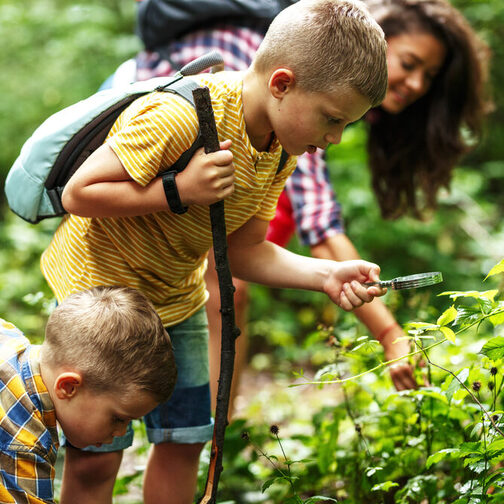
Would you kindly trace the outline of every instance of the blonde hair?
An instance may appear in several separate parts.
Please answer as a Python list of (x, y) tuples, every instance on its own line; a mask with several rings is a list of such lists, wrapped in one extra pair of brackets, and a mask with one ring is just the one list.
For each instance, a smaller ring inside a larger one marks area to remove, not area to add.
[(372, 17), (363, 3), (357, 0), (301, 0), (284, 10), (273, 20), (258, 50), (253, 63), (254, 70), (261, 73), (266, 73), (280, 66), (286, 66), (294, 72), (297, 84), (303, 89), (309, 92), (332, 92), (337, 87), (351, 87), (369, 100), (372, 106), (378, 105), (384, 98), (387, 87), (386, 43), (382, 30)]
[(140, 291), (127, 287), (106, 287), (102, 286), (79, 292), (70, 296), (51, 313), (47, 324), (41, 357), (46, 365), (73, 369), (82, 374), (84, 385), (96, 393), (145, 391), (150, 393), (160, 402), (168, 399), (173, 391), (177, 374), (171, 342), (165, 329), (151, 302)]

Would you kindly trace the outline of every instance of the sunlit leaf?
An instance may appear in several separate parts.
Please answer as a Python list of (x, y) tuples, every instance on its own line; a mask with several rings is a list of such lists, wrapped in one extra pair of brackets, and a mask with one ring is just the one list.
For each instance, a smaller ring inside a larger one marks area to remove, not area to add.
[(385, 481), (385, 482), (374, 485), (371, 489), (371, 491), (381, 491), (388, 492), (391, 488), (399, 486), (399, 484), (393, 481)]
[(441, 326), (444, 326), (455, 320), (455, 319), (457, 315), (457, 309), (453, 306), (451, 306), (451, 307), (444, 311), (442, 315), (437, 319), (437, 324)]
[(480, 352), (485, 355), (489, 358), (495, 361), (496, 360), (504, 357), (504, 336), (498, 336), (491, 339), (485, 343)]
[(407, 328), (410, 328), (415, 329), (420, 328), (426, 330), (432, 330), (437, 329), (437, 325), (431, 323), (419, 322), (410, 322), (406, 324)]
[(495, 296), (498, 292), (498, 290), (494, 289), (493, 290), (483, 291), (447, 291), (438, 295), (440, 296), (447, 295), (451, 298), (455, 300), (459, 298), (464, 298), (468, 297), (478, 299), (484, 299), (493, 300)]
[(490, 317), (489, 318), (490, 322), (495, 326), (496, 326), (500, 325), (504, 323), (504, 309), (502, 312), (497, 314)]
[(426, 468), (428, 469), (434, 464), (435, 464), (448, 457), (452, 457), (454, 453), (458, 452), (459, 450), (455, 448), (451, 449), (451, 448), (447, 449), (444, 449), (439, 451), (435, 453), (430, 456), (429, 457), (426, 462)]
[(445, 326), (441, 327), (439, 329), (445, 337), (448, 340), (453, 343), (455, 343), (456, 340), (456, 336), (453, 330)]
[(384, 468), (376, 466), (378, 467), (369, 467), (366, 471), (366, 475), (367, 477), (371, 477), (373, 475), (378, 471), (384, 470), (382, 469)]
[(323, 496), (313, 496), (304, 501), (304, 504), (316, 504), (319, 502), (338, 502), (338, 501), (332, 498)]
[(501, 261), (492, 268), (485, 278), (485, 280), (489, 277), (497, 274), (500, 273), (504, 272), (504, 259), (501, 260)]

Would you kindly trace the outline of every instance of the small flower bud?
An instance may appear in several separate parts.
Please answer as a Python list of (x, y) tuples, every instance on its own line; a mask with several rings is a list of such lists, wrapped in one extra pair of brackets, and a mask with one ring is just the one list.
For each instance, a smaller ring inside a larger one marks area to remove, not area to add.
[(495, 386), (493, 382), (489, 382), (488, 385), (489, 390), (492, 391), (493, 391)]
[(493, 421), (496, 422), (499, 420), (499, 416), (496, 414), (495, 413), (492, 417)]
[(498, 371), (496, 367), (492, 367), (490, 370), (491, 375), (494, 376), (498, 373)]
[(355, 431), (360, 434), (362, 429), (361, 430), (361, 426), (359, 424), (355, 424)]
[(249, 434), (247, 431), (243, 431), (241, 435), (241, 438), (244, 440), (248, 441), (250, 439)]
[(472, 385), (472, 389), (476, 392), (478, 392), (481, 388), (481, 382), (477, 381), (474, 381)]
[(276, 435), (274, 436), (278, 435), (279, 431), (279, 429), (277, 425), (271, 425), (270, 430), (271, 434)]

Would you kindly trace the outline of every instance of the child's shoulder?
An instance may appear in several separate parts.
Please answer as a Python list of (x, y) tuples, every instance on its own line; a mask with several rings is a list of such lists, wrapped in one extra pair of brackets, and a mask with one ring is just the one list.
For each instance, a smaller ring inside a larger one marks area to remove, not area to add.
[(29, 341), (21, 331), (13, 324), (1, 318), (0, 319), (0, 360), (4, 360), (5, 355), (13, 352), (17, 353), (20, 348), (25, 348), (29, 345)]
[(4, 319), (0, 318), (0, 334), (4, 334), (10, 337), (24, 337), (24, 334), (13, 324)]
[(234, 95), (241, 94), (243, 82), (243, 72), (235, 71), (222, 71), (215, 73), (204, 73), (191, 77), (200, 85), (209, 87), (212, 96), (227, 96), (230, 94)]

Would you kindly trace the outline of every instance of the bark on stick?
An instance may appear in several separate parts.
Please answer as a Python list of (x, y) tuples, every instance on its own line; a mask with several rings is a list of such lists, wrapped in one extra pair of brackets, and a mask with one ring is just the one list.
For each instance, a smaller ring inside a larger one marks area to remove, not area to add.
[[(216, 504), (218, 486), (220, 475), (223, 469), (222, 464), (223, 448), (226, 428), (228, 424), (228, 415), (231, 385), (234, 367), (235, 349), (235, 339), (241, 334), (235, 323), (234, 300), (234, 289), (227, 253), (227, 243), (224, 210), (224, 200), (210, 205), (210, 214), (212, 230), (214, 254), (219, 285), (222, 327), (221, 338), (221, 358), (216, 407), (215, 421), (210, 460), (205, 491), (198, 504)], [(220, 149), (214, 116), (208, 88), (202, 87), (193, 91), (195, 106), (198, 117), (200, 130), (204, 143), (204, 148), (206, 153), (214, 152)]]

